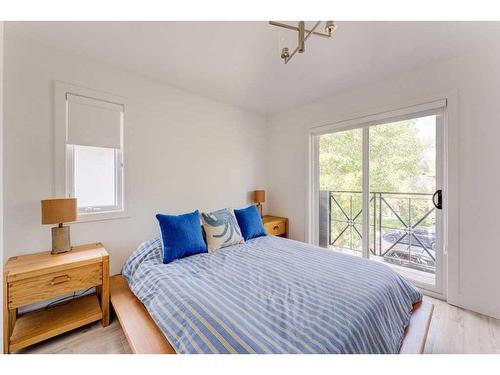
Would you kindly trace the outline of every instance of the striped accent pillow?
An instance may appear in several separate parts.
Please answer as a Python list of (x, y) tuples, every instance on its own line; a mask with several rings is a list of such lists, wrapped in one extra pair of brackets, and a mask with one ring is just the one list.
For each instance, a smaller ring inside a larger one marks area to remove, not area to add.
[(237, 221), (232, 208), (227, 208), (208, 213), (202, 213), (202, 223), (206, 236), (208, 251), (211, 252), (221, 248), (237, 244), (244, 243), (240, 228)]

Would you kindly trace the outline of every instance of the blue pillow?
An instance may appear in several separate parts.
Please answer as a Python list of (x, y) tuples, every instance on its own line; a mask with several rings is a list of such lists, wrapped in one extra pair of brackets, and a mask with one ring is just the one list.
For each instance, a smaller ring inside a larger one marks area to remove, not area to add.
[(200, 223), (200, 218), (198, 210), (193, 212), (181, 215), (168, 215), (156, 214), (160, 226), (163, 248), (163, 263), (166, 264), (178, 259), (192, 255), (207, 252), (207, 246), (204, 240)]
[(235, 209), (234, 212), (241, 230), (242, 235), (245, 241), (254, 238), (266, 235), (262, 220), (256, 206), (252, 205), (244, 209)]

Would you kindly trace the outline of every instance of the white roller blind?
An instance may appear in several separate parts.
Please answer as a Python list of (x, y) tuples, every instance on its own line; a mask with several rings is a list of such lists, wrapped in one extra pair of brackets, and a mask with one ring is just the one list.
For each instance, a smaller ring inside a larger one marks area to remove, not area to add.
[(67, 143), (76, 145), (100, 147), (114, 148), (118, 149), (121, 147), (122, 121), (123, 105), (111, 103), (104, 101), (67, 93), (68, 112), (67, 121)]

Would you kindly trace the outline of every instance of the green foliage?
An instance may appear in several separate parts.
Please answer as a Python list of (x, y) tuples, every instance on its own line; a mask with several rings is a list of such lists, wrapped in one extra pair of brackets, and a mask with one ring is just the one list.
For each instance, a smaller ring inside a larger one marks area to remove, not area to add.
[(319, 143), (319, 154), (320, 186), (320, 190), (334, 190), (361, 191), (362, 185), (362, 129), (355, 129), (355, 130), (333, 133), (320, 136)]
[[(419, 131), (412, 119), (388, 124), (370, 127), (370, 190), (388, 192), (432, 192), (434, 188), (435, 172), (433, 157), (434, 146), (430, 140), (419, 136)], [(361, 191), (362, 185), (362, 129), (356, 129), (321, 136), (319, 142), (320, 190), (338, 190)]]

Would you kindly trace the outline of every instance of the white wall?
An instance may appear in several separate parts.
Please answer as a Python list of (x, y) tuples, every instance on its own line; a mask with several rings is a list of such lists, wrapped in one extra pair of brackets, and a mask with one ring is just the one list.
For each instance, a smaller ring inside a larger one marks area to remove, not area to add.
[[(4, 265), (3, 240), (3, 58), (4, 36), (4, 22), (0, 20), (0, 263), (2, 266), (0, 270), (0, 278), (3, 283), (3, 263)], [(0, 344), (0, 350), (3, 354), (3, 323), (0, 326), (0, 334), (2, 337)], [(3, 288), (1, 288), (0, 293), (0, 298), (3, 302)]]
[(277, 162), (269, 165), (267, 172), (268, 192), (268, 212), (289, 217), (291, 238), (305, 240), (307, 171), (306, 160), (306, 135), (307, 128), (400, 108), (420, 98), (451, 93), (455, 96), (456, 118), (452, 126), (458, 126), (458, 160), (453, 160), (458, 166), (458, 186), (454, 186), (459, 207), (458, 223), (459, 229), (458, 244), (448, 250), (455, 261), (450, 267), (450, 295), (455, 303), (470, 309), (500, 318), (500, 256), (498, 236), (499, 231), (500, 193), (500, 77), (497, 70), (500, 65), (500, 52), (490, 51), (435, 64), (426, 68), (335, 96), (283, 113), (270, 117), (267, 142), (269, 151), (268, 158)]
[(51, 49), (34, 42), (18, 39), (10, 35), (6, 24), (4, 85), (5, 89), (4, 166), (5, 253), (6, 258), (14, 255), (51, 249), (50, 227), (40, 225), (40, 200), (54, 195), (54, 138), (53, 113), (54, 79), (126, 97), (128, 105), (125, 120), (125, 178), (126, 206), (131, 218), (70, 225), (72, 244), (102, 241), (111, 255), (111, 273), (118, 273), (129, 254), (143, 241), (159, 233), (154, 215), (158, 212), (173, 213), (197, 209), (215, 209), (228, 206), (239, 207), (249, 203), (249, 192), (257, 188), (264, 188), (264, 141), (265, 121), (263, 117), (166, 86), (136, 75), (88, 60), (84, 57)]

